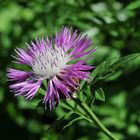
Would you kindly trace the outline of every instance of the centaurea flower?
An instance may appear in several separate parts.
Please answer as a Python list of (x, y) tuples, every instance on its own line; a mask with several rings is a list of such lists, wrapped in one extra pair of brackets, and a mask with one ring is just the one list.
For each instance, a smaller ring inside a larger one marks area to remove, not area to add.
[(18, 70), (11, 68), (8, 69), (8, 76), (9, 80), (14, 82), (10, 85), (10, 89), (14, 92), (16, 96), (24, 96), (28, 99), (32, 99), (35, 95), (41, 86), (45, 79), (48, 83), (46, 89), (46, 93), (44, 97), (43, 102), (50, 107), (50, 110), (59, 102), (62, 96), (66, 98), (71, 98), (73, 93), (79, 86), (79, 82), (82, 80), (86, 80), (89, 76), (90, 73), (89, 70), (95, 67), (88, 65), (84, 63), (90, 58), (89, 55), (96, 49), (90, 48), (92, 40), (86, 36), (78, 35), (77, 31), (73, 32), (71, 28), (63, 27), (60, 33), (56, 33), (55, 37), (52, 39), (48, 39), (48, 36), (46, 39), (42, 38), (41, 40), (35, 39), (37, 40), (29, 45), (27, 43), (27, 49), (22, 49), (18, 48), (15, 50), (17, 55), (16, 57), (16, 62), (20, 64), (24, 64), (29, 66), (31, 70), (27, 71)]

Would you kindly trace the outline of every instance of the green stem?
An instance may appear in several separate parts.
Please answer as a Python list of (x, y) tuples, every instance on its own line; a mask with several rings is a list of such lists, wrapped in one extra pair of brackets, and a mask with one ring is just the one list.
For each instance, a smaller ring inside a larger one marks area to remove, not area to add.
[(85, 112), (91, 119), (92, 121), (93, 119), (93, 123), (94, 121), (96, 125), (99, 129), (100, 127), (100, 131), (101, 129), (110, 139), (115, 140), (120, 140), (114, 136), (102, 123), (97, 117), (94, 113), (89, 107), (86, 103), (84, 103), (77, 99), (73, 99), (81, 108), (84, 112), (85, 110)]

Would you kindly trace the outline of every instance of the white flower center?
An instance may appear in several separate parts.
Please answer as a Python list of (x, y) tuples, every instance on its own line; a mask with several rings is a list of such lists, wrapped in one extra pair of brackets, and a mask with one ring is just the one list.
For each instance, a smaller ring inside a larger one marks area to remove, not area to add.
[(63, 49), (59, 47), (59, 48), (57, 47), (53, 48), (46, 48), (46, 50), (42, 50), (42, 52), (38, 51), (37, 50), (35, 58), (32, 64), (32, 68), (33, 72), (37, 78), (42, 80), (47, 79), (49, 79), (55, 75), (59, 74), (60, 70), (65, 67), (67, 62), (68, 62), (70, 57), (69, 56), (67, 53), (65, 53)]

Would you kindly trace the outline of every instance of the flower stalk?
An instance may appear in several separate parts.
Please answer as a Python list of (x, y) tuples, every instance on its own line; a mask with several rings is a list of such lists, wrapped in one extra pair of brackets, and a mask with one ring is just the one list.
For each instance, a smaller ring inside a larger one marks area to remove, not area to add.
[(102, 123), (94, 113), (89, 107), (86, 103), (82, 102), (78, 99), (73, 99), (76, 104), (78, 104), (81, 108), (90, 118), (102, 132), (110, 138), (110, 139), (115, 140), (120, 140), (114, 136)]

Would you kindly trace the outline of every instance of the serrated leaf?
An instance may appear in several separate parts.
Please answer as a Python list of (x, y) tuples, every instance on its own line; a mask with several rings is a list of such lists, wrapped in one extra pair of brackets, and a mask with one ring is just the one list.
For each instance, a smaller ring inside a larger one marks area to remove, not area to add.
[(105, 101), (105, 96), (104, 92), (102, 88), (100, 88), (96, 90), (95, 93), (95, 98), (100, 101)]

